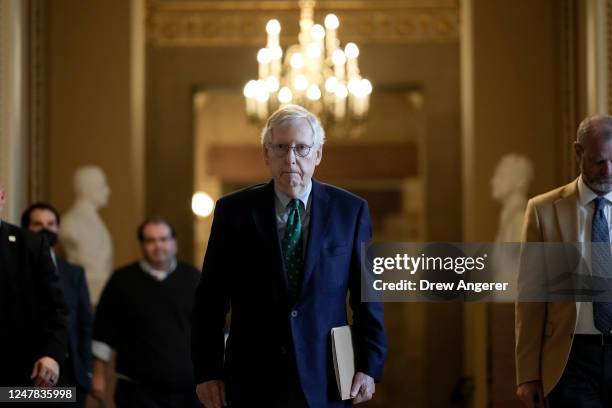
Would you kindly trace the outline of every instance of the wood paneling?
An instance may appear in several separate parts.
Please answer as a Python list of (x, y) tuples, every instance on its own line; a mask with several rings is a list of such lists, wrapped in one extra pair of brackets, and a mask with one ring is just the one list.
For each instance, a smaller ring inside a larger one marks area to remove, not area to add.
[[(316, 176), (325, 179), (358, 179), (362, 180), (397, 179), (416, 177), (418, 173), (417, 153), (415, 144), (410, 143), (392, 145), (324, 145), (323, 161), (316, 171)], [(270, 178), (262, 157), (262, 148), (258, 146), (213, 146), (209, 147), (206, 160), (207, 164), (207, 173), (229, 182), (254, 182)]]

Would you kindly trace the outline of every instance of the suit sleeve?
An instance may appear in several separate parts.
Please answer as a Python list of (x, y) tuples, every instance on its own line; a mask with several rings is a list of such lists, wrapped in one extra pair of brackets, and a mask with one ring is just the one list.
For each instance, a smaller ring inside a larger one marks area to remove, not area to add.
[(229, 285), (226, 278), (226, 274), (231, 257), (231, 231), (227, 221), (222, 201), (218, 201), (215, 210), (212, 228), (203, 264), (200, 280), (196, 290), (192, 320), (192, 357), (196, 382), (198, 384), (208, 381), (222, 378), (224, 354), (224, 329), (230, 305)]
[[(378, 381), (382, 378), (384, 362), (387, 351), (387, 341), (384, 327), (383, 306), (381, 302), (361, 302), (361, 295), (362, 273), (370, 273), (361, 270), (362, 262), (367, 261), (363, 259), (362, 244), (368, 244), (371, 239), (371, 224), (368, 205), (364, 202), (360, 209), (353, 244), (349, 285), (349, 301), (353, 314), (353, 336), (356, 342), (356, 371), (361, 371)], [(367, 275), (364, 280), (368, 281), (371, 276)]]
[(88, 372), (91, 372), (92, 356), (91, 346), (93, 325), (93, 320), (89, 292), (83, 269), (79, 267), (77, 270), (77, 286), (78, 292), (77, 315), (78, 341), (78, 352), (82, 361), (86, 363), (87, 365)]
[(42, 316), (41, 322), (44, 335), (42, 353), (40, 357), (47, 356), (52, 358), (61, 365), (64, 361), (67, 353), (68, 325), (68, 310), (64, 300), (64, 296), (59, 284), (59, 277), (50, 254), (50, 249), (45, 239), (34, 240), (36, 247), (36, 259), (34, 271), (35, 276), (34, 283), (38, 301), (38, 309), (39, 316)]
[[(515, 348), (517, 384), (532, 381), (541, 380), (541, 371), (540, 367), (543, 336), (546, 314), (546, 302), (522, 301), (518, 299), (515, 305), (515, 331), (516, 343)], [(522, 241), (527, 243), (532, 242), (542, 242), (543, 240), (536, 206), (531, 199), (527, 205), (522, 234)], [(537, 262), (528, 260), (524, 262), (525, 255), (523, 250), (518, 279), (519, 297), (522, 297), (521, 292), (533, 289), (529, 287), (534, 278), (541, 277), (545, 270), (535, 270), (534, 266)], [(530, 258), (536, 257), (532, 252)], [(534, 249), (528, 249), (531, 253)]]

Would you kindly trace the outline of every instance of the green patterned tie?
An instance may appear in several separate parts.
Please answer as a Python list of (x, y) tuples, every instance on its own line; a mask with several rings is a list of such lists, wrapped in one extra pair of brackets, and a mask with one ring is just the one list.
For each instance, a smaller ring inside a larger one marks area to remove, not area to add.
[(288, 279), (288, 286), (289, 292), (293, 299), (297, 298), (300, 276), (302, 272), (303, 263), (302, 226), (300, 215), (300, 203), (298, 199), (294, 199), (288, 204), (289, 212), (286, 224), (285, 233), (282, 242), (282, 249), (285, 267)]

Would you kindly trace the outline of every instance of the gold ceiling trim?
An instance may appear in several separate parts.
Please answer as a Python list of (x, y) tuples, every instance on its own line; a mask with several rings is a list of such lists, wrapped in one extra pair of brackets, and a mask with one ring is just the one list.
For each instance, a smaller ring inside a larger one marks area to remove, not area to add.
[[(148, 0), (146, 25), (148, 45), (163, 47), (192, 47), (258, 45), (265, 44), (265, 24), (271, 18), (278, 18), (290, 30), (284, 30), (280, 42), (285, 45), (295, 40), (299, 10), (297, 1), (174, 1)], [(332, 11), (340, 17), (341, 24), (340, 28), (343, 38), (362, 43), (401, 43), (456, 42), (459, 36), (459, 23), (458, 0), (389, 0), (369, 1), (329, 0), (318, 1), (315, 11), (318, 19), (321, 14)]]
[[(195, 1), (191, 0), (179, 1), (148, 0), (148, 4), (153, 7), (162, 8), (168, 11), (183, 11), (187, 10), (196, 11), (266, 11), (299, 10), (298, 0), (288, 1), (281, 0), (247, 1), (217, 0), (209, 0)], [(458, 0), (378, 0), (374, 1), (370, 0), (318, 0), (316, 3), (316, 10), (360, 10), (383, 9), (394, 10), (412, 8), (458, 8)]]

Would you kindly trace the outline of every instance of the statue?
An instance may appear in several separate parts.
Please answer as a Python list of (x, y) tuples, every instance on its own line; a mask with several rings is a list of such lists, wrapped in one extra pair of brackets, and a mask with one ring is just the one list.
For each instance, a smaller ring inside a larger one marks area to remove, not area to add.
[(495, 240), (497, 242), (520, 242), (524, 213), (527, 201), (527, 193), (533, 177), (533, 167), (530, 161), (526, 157), (516, 154), (511, 153), (504, 156), (499, 163), (491, 180), (492, 192), (492, 198), (501, 203), (502, 206), (497, 234)]
[[(531, 162), (526, 157), (512, 153), (504, 156), (500, 161), (491, 180), (492, 197), (502, 205), (497, 233), (495, 239), (495, 243), (517, 243), (521, 241), (521, 234), (527, 199), (527, 193), (533, 177), (533, 168)], [(520, 245), (495, 245), (493, 251), (493, 262), (492, 279), (498, 282), (514, 282), (518, 273), (518, 261), (520, 254)], [(504, 301), (510, 301), (509, 294), (496, 294), (491, 295), (491, 300)], [(493, 308), (495, 314), (504, 308), (500, 305)]]
[(63, 216), (59, 237), (65, 249), (68, 261), (82, 266), (85, 270), (91, 296), (92, 304), (97, 304), (101, 292), (112, 271), (113, 250), (111, 237), (97, 210), (107, 205), (110, 189), (107, 184), (105, 174), (99, 167), (90, 165), (79, 168), (74, 175), (74, 188), (76, 199), (73, 205)]

